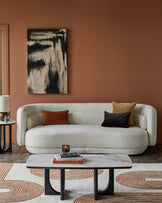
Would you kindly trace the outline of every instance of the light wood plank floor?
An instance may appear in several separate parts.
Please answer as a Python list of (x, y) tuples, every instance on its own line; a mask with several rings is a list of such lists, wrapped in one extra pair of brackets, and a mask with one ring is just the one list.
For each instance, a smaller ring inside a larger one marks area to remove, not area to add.
[[(142, 154), (141, 155), (131, 156), (133, 163), (162, 163), (162, 145), (155, 145), (157, 146), (150, 147)], [(30, 153), (24, 148), (26, 147), (15, 145), (17, 144), (13, 144), (13, 152), (11, 153), (6, 153), (0, 154), (0, 162), (11, 163), (25, 163), (27, 159), (30, 155)]]

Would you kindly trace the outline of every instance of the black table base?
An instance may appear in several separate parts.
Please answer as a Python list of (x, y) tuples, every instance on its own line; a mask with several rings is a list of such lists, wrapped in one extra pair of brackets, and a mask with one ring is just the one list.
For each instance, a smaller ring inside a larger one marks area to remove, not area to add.
[(45, 188), (44, 187), (45, 191), (44, 190), (45, 194), (46, 195), (60, 195), (60, 192), (57, 191), (52, 188), (50, 181), (50, 170), (49, 169), (45, 169), (45, 180), (44, 184)]
[[(50, 169), (45, 169), (45, 180), (44, 185), (45, 191), (45, 195), (60, 195), (60, 199), (63, 200), (64, 200), (65, 186), (65, 169), (60, 169), (60, 192), (59, 192), (52, 188), (50, 181)], [(97, 200), (99, 195), (114, 195), (114, 169), (109, 169), (109, 181), (107, 187), (102, 191), (98, 191), (98, 169), (94, 169), (94, 199)]]
[[(5, 128), (7, 125), (0, 125), (0, 153), (11, 152), (12, 152), (12, 125), (8, 125), (9, 128), (9, 143), (7, 147), (6, 146), (6, 128)], [(3, 136), (3, 143), (2, 140), (2, 134)], [(2, 132), (2, 128), (3, 130), (3, 135)]]
[(59, 192), (52, 188), (50, 181), (50, 169), (45, 169), (45, 180), (44, 184), (45, 182), (44, 186), (45, 190), (45, 195), (60, 195), (60, 199), (63, 200), (64, 200), (65, 183), (65, 169), (60, 169), (60, 192)]
[(98, 199), (98, 195), (114, 195), (114, 169), (109, 169), (109, 181), (107, 187), (102, 191), (98, 191), (98, 169), (94, 169), (94, 199), (96, 200)]

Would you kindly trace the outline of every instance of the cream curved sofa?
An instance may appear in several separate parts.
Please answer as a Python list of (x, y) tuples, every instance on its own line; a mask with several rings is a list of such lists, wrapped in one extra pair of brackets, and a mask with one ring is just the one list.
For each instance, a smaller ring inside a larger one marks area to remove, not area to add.
[[(71, 148), (71, 151), (77, 151), (81, 153), (117, 153), (128, 154), (130, 155), (143, 153), (149, 145), (155, 145), (157, 137), (157, 116), (156, 109), (150, 105), (140, 104), (136, 104), (135, 108), (134, 119), (135, 126), (127, 128), (123, 128), (101, 127), (104, 117), (104, 111), (112, 112), (112, 103), (36, 103), (34, 104), (30, 104), (20, 107), (17, 112), (17, 143), (20, 145), (25, 145), (27, 150), (31, 153), (57, 153), (61, 151), (61, 144), (69, 144)], [(69, 119), (70, 125), (50, 125), (42, 126), (42, 110), (55, 111), (69, 110)]]

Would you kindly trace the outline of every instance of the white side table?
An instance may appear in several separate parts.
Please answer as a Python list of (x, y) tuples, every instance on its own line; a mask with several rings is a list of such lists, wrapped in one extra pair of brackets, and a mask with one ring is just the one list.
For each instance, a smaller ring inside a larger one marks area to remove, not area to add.
[[(8, 120), (10, 121), (0, 121), (0, 153), (11, 152), (12, 152), (12, 125), (16, 123), (16, 121), (12, 120)], [(7, 147), (6, 146), (6, 129), (7, 125), (9, 128), (9, 143)], [(2, 141), (2, 135), (3, 137), (3, 144)], [(3, 128), (3, 132), (2, 134), (2, 130)]]

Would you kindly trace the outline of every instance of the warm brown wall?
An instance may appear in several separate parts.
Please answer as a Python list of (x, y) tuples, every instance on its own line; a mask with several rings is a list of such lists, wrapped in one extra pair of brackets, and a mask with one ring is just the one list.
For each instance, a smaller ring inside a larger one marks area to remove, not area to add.
[[(0, 23), (4, 23), (9, 24), (10, 34), (10, 83), (11, 105), (11, 117), (16, 120), (16, 114), (17, 108), (25, 104), (40, 102), (110, 102), (113, 100), (120, 102), (127, 102), (136, 101), (139, 103), (146, 103), (155, 106), (158, 112), (158, 142), (162, 144), (162, 11), (162, 0), (58, 0), (29, 0), (25, 1), (19, 0), (0, 0)], [(68, 37), (68, 75), (69, 91), (68, 95), (31, 95), (27, 94), (27, 28), (66, 28), (69, 30)], [(14, 128), (14, 142), (16, 142), (16, 132)]]
[(0, 95), (2, 95), (2, 34), (0, 31)]

